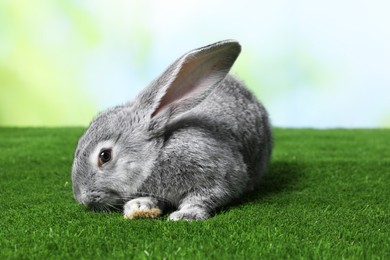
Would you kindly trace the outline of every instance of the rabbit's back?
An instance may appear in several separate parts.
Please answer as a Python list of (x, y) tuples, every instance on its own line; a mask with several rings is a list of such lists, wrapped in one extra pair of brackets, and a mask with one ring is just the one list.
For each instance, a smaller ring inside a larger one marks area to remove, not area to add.
[(215, 123), (212, 129), (217, 134), (225, 135), (226, 141), (241, 152), (245, 163), (252, 181), (258, 181), (264, 172), (270, 156), (272, 148), (272, 134), (268, 114), (264, 107), (248, 89), (244, 85), (244, 84), (232, 76), (228, 75), (220, 85), (204, 100), (202, 105), (196, 108), (198, 113), (203, 114)]

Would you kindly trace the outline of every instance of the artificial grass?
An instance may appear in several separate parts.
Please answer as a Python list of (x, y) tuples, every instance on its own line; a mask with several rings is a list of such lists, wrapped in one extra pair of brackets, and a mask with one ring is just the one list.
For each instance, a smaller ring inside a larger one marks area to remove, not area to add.
[(282, 259), (293, 258), (338, 259), (343, 258), (390, 259), (390, 148), (390, 130), (333, 130), (275, 129), (275, 145), (272, 162), (258, 190), (218, 212), (210, 220), (191, 222), (168, 222), (165, 217), (157, 220), (125, 220), (120, 213), (98, 213), (86, 211), (74, 201), (71, 188), (70, 171), (73, 153), (78, 138), (82, 132), (81, 128), (25, 129), (15, 128), (0, 128), (0, 259), (15, 258), (101, 259), (106, 258), (151, 259)]

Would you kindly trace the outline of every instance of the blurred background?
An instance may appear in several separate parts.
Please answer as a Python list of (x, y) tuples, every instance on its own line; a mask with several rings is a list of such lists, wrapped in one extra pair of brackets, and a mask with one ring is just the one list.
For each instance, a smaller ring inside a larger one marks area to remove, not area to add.
[(178, 57), (189, 50), (224, 39), (235, 39), (241, 42), (243, 50), (232, 70), (233, 74), (238, 75), (267, 107), (274, 125), (280, 127), (346, 128), (365, 127), (390, 127), (390, 2), (385, 0), (361, 1), (344, 0), (340, 1), (281, 0), (277, 1), (175, 0), (156, 1), (148, 0), (111, 1), (107, 0), (84, 1), (38, 0), (32, 1), (0, 0), (0, 126), (86, 126), (98, 111), (130, 100), (144, 87)]

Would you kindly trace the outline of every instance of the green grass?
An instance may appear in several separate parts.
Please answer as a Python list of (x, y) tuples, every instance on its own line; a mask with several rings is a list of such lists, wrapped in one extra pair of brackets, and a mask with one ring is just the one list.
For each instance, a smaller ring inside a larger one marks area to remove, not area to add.
[(70, 170), (75, 144), (83, 129), (78, 128), (36, 129), (0, 128), (0, 259), (15, 258), (101, 259), (106, 257), (133, 259), (205, 259), (276, 259), (296, 258), (323, 259), (390, 259), (390, 130), (309, 130), (275, 129), (275, 146), (272, 163), (258, 191), (248, 195), (240, 202), (220, 210), (213, 218), (202, 222), (167, 222), (166, 217), (156, 220), (125, 220), (120, 213), (96, 213), (86, 211), (74, 201), (71, 187)]

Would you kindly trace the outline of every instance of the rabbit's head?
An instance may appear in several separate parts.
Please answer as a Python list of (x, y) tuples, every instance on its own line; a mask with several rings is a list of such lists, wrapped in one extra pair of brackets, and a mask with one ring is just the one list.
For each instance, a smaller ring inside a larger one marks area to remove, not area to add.
[(72, 173), (73, 191), (77, 201), (92, 208), (101, 209), (107, 209), (121, 205), (133, 194), (135, 194), (144, 181), (153, 172), (153, 164), (162, 148), (167, 124), (200, 103), (226, 76), (240, 52), (240, 45), (234, 41), (223, 41), (205, 47), (193, 50), (182, 56), (175, 62), (159, 77), (137, 96), (135, 100), (124, 105), (113, 108), (98, 114), (79, 141), (75, 152)]

